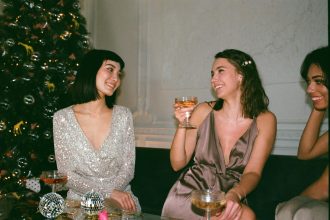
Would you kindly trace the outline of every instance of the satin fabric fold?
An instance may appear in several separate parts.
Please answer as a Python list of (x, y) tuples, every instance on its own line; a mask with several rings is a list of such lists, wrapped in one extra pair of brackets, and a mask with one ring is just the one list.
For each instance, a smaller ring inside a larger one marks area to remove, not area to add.
[(238, 183), (246, 165), (250, 157), (254, 141), (258, 133), (255, 119), (253, 119), (252, 123), (245, 133), (241, 136), (233, 147), (230, 154), (229, 163), (226, 165), (218, 136), (216, 135), (216, 131), (214, 123), (214, 113), (212, 110), (202, 123), (197, 132), (197, 140), (194, 158), (194, 164), (182, 173), (171, 189), (164, 204), (162, 212), (162, 216), (178, 219), (187, 219), (191, 220), (196, 219), (202, 219), (204, 214), (201, 210), (195, 209), (191, 204), (190, 195), (193, 190), (202, 189), (209, 189), (220, 190), (226, 192)]

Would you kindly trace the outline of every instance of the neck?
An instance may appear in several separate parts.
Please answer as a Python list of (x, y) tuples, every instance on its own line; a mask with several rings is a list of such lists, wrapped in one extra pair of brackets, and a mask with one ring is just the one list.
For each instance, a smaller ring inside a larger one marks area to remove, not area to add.
[(105, 101), (106, 100), (99, 99), (98, 100), (92, 101), (78, 105), (78, 109), (79, 108), (81, 112), (83, 112), (87, 114), (94, 115), (98, 115), (103, 112), (107, 111), (110, 109), (106, 106)]
[(237, 121), (237, 122), (241, 121), (245, 119), (244, 116), (241, 104), (239, 104), (236, 102), (231, 102), (233, 103), (228, 102), (224, 102), (224, 104), (221, 110), (222, 110), (224, 118), (229, 121)]

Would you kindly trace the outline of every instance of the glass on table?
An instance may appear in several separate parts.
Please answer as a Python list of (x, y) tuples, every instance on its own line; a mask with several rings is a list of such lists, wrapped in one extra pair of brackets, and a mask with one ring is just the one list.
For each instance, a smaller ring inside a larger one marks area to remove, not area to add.
[(221, 212), (226, 206), (225, 193), (220, 191), (215, 191), (208, 189), (204, 189), (206, 190), (194, 190), (191, 194), (191, 201), (194, 206), (200, 209), (205, 210), (206, 214), (206, 220), (210, 220), (212, 211), (218, 210)]
[[(175, 100), (175, 104), (177, 104), (179, 108), (187, 108), (195, 106), (198, 102), (198, 101), (197, 97), (193, 96), (184, 96), (180, 97), (176, 97)], [(189, 128), (196, 128), (196, 126), (192, 125), (190, 122), (191, 111), (187, 111), (186, 113), (185, 111), (185, 118), (183, 122), (180, 126), (180, 127)]]

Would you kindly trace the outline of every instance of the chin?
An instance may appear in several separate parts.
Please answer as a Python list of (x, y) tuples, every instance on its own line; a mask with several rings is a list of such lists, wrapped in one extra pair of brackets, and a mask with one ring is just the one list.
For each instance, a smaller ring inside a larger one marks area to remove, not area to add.
[(319, 111), (323, 111), (327, 110), (328, 106), (329, 105), (322, 105), (314, 104), (314, 108)]

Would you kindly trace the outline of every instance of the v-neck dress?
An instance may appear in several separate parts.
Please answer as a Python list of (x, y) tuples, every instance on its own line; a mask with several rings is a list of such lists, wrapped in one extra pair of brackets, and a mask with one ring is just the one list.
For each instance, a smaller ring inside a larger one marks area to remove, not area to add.
[(87, 192), (93, 190), (99, 192), (104, 196), (109, 195), (115, 189), (122, 191), (130, 192), (133, 196), (138, 208), (141, 209), (138, 200), (133, 194), (131, 190), (130, 183), (134, 176), (135, 162), (135, 141), (132, 114), (128, 108), (118, 105), (114, 105), (112, 114), (112, 118), (109, 131), (105, 139), (100, 148), (96, 150), (89, 141), (85, 135), (77, 120), (73, 110), (73, 106), (62, 109), (56, 112), (53, 117), (53, 129), (55, 152), (57, 166), (58, 170), (68, 175), (68, 181), (66, 185), (69, 189), (67, 198), (80, 200), (81, 196)]
[(202, 123), (197, 132), (197, 140), (193, 165), (183, 172), (171, 189), (163, 206), (162, 215), (167, 217), (181, 219), (201, 219), (205, 215), (201, 211), (194, 208), (191, 204), (191, 200), (190, 195), (193, 190), (204, 189), (214, 189), (226, 192), (239, 182), (245, 167), (250, 157), (254, 142), (258, 132), (256, 124), (256, 119), (253, 119), (252, 123), (245, 133), (241, 136), (233, 147), (230, 153), (229, 161), (227, 165), (225, 163), (224, 157), (218, 136), (217, 137), (214, 121), (214, 113), (212, 110)]

